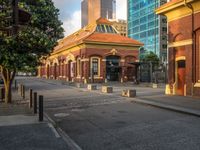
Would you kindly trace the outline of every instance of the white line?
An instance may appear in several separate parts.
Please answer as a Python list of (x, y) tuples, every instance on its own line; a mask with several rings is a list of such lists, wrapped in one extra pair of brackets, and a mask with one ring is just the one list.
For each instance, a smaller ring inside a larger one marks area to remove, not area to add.
[[(54, 128), (57, 132), (63, 139), (67, 144), (70, 148), (70, 150), (83, 150), (78, 146), (80, 145), (78, 145), (65, 133), (62, 129), (58, 127), (57, 130)], [(45, 117), (49, 120), (50, 124), (56, 125), (55, 121), (50, 118), (47, 113), (44, 113)]]

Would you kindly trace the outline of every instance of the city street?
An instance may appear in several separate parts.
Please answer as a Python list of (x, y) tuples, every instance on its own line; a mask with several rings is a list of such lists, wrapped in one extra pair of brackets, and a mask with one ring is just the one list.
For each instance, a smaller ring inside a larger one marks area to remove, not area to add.
[[(167, 150), (171, 149), (176, 150), (195, 150), (200, 149), (200, 118), (194, 116), (176, 112), (147, 105), (136, 103), (134, 102), (134, 98), (125, 98), (120, 96), (121, 90), (133, 85), (114, 86), (114, 93), (110, 94), (104, 94), (99, 91), (101, 90), (93, 91), (88, 91), (86, 88), (80, 89), (67, 85), (60, 81), (49, 80), (33, 78), (19, 78), (18, 81), (25, 84), (27, 88), (31, 88), (39, 94), (44, 95), (45, 111), (48, 115), (55, 123), (57, 128), (61, 128), (63, 132), (73, 140), (72, 144), (76, 145), (77, 149), (90, 150), (135, 150), (133, 149), (142, 150), (146, 149), (151, 150)], [(137, 100), (154, 96), (163, 98), (164, 89), (162, 88), (154, 89), (146, 87), (134, 87), (137, 91)]]

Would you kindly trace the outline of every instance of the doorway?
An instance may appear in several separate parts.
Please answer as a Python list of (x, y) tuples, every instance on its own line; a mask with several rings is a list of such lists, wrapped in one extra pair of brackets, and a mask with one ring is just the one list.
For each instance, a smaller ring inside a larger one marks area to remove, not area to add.
[(119, 81), (119, 79), (121, 72), (121, 67), (119, 66), (120, 64), (119, 65), (120, 61), (120, 57), (119, 56), (115, 56), (111, 55), (113, 56), (107, 56), (106, 59), (106, 77), (108, 81)]
[(185, 95), (185, 75), (186, 67), (185, 60), (181, 60), (177, 61), (177, 94), (179, 95), (183, 95), (181, 96)]

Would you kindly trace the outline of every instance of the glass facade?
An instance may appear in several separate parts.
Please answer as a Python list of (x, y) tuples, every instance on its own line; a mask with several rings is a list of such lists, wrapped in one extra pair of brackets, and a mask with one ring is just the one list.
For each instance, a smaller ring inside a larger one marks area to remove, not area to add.
[(143, 43), (144, 43), (144, 47), (146, 50), (155, 52), (162, 60), (164, 56), (165, 58), (166, 52), (167, 39), (164, 37), (167, 37), (167, 25), (166, 18), (163, 16), (159, 16), (155, 14), (155, 9), (161, 5), (163, 5), (168, 0), (128, 0), (128, 19), (127, 17), (128, 23), (128, 37), (138, 40)]

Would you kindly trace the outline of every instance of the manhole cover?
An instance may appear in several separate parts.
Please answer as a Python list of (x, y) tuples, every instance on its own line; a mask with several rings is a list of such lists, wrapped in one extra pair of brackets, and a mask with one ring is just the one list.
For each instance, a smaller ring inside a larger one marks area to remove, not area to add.
[(59, 117), (60, 118), (69, 116), (69, 114), (65, 113), (58, 113), (53, 115), (56, 117)]

